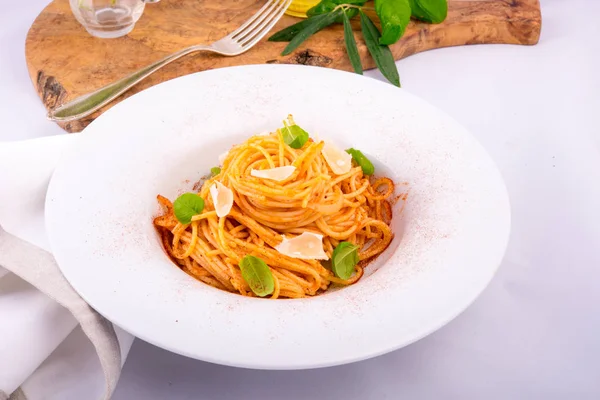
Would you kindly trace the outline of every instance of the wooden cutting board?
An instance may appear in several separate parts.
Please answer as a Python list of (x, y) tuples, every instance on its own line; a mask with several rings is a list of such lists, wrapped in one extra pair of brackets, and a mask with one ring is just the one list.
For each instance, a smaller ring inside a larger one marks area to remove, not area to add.
[[(26, 41), (26, 60), (31, 79), (47, 110), (103, 86), (171, 53), (193, 44), (212, 42), (234, 30), (264, 4), (264, 0), (164, 0), (156, 4), (149, 4), (132, 32), (124, 37), (116, 39), (100, 39), (90, 36), (72, 15), (68, 0), (55, 0), (42, 11), (29, 30)], [(399, 42), (391, 47), (395, 58), (400, 59), (416, 53), (436, 48), (472, 44), (501, 43), (531, 45), (537, 43), (540, 34), (541, 20), (539, 0), (450, 0), (447, 21), (438, 25), (412, 22)], [(185, 57), (169, 65), (142, 82), (111, 104), (87, 118), (60, 125), (68, 132), (79, 132), (110, 106), (139, 91), (170, 79), (190, 73), (221, 67), (246, 64), (283, 63), (312, 65), (352, 71), (345, 49), (341, 24), (324, 30), (308, 39), (298, 50), (285, 58), (279, 55), (287, 43), (276, 43), (263, 40), (248, 52), (236, 57), (226, 57), (205, 53), (199, 53)], [(357, 34), (358, 47), (365, 69), (374, 67), (361, 35)], [(284, 16), (275, 27), (273, 33), (296, 22), (296, 18)], [(353, 21), (355, 32), (360, 30), (359, 21)]]

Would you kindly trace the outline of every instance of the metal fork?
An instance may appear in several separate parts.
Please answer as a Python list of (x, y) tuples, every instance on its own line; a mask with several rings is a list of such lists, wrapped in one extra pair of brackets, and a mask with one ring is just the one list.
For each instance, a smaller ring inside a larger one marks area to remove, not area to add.
[(172, 62), (186, 55), (199, 51), (210, 51), (226, 56), (235, 56), (245, 52), (251, 48), (268, 33), (275, 23), (280, 19), (292, 0), (268, 0), (266, 4), (255, 14), (237, 29), (228, 35), (208, 45), (197, 45), (186, 48), (164, 58), (137, 71), (121, 79), (103, 87), (93, 92), (79, 97), (50, 111), (47, 115), (49, 119), (55, 121), (72, 121), (86, 117), (110, 102), (159, 69)]

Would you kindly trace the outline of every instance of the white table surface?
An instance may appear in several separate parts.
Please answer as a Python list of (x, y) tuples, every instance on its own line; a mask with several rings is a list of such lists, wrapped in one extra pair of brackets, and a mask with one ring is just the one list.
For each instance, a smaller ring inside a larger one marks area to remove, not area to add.
[[(542, 0), (543, 28), (540, 44), (534, 47), (498, 45), (471, 46), (437, 50), (410, 57), (398, 63), (403, 87), (448, 112), (472, 131), (499, 165), (509, 189), (513, 211), (513, 228), (508, 251), (499, 273), (478, 300), (462, 315), (437, 332), (408, 347), (374, 359), (340, 367), (303, 371), (254, 371), (219, 366), (181, 357), (136, 339), (113, 399), (321, 399), (600, 399), (600, 126), (598, 119), (600, 111), (600, 0)], [(0, 141), (64, 134), (61, 129), (44, 119), (45, 112), (28, 77), (24, 56), (24, 42), (28, 27), (48, 0), (0, 0)], [(31, 231), (44, 223), (38, 215), (21, 229)]]

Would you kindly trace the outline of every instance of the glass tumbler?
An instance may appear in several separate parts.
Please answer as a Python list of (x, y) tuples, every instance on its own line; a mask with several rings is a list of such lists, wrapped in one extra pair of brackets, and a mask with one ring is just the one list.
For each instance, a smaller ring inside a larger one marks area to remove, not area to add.
[(144, 11), (145, 3), (157, 1), (131, 0), (70, 0), (70, 5), (73, 13), (76, 18), (91, 35), (100, 38), (115, 38), (123, 36), (129, 33), (134, 27), (136, 23)]

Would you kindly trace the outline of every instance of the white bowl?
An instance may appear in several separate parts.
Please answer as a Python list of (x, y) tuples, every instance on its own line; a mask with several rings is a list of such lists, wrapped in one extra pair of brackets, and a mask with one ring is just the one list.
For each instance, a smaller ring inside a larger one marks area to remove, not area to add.
[[(479, 143), (451, 118), (404, 90), (350, 73), (312, 67), (264, 65), (218, 69), (175, 79), (140, 93), (115, 106), (87, 127), (77, 144), (56, 169), (49, 188), (46, 205), (46, 219), (52, 250), (66, 278), (90, 305), (114, 323), (146, 341), (184, 355), (216, 363), (252, 368), (287, 369), (322, 367), (360, 360), (400, 348), (438, 329), (465, 309), (487, 285), (500, 263), (507, 244), (510, 224), (509, 200), (499, 172)], [(307, 299), (273, 301), (239, 296), (210, 287), (181, 272), (165, 255), (151, 221), (159, 211), (155, 196), (159, 193), (173, 199), (218, 164), (218, 154), (255, 133), (274, 130), (289, 113), (308, 133), (333, 140), (341, 146), (358, 148), (374, 159), (378, 174), (391, 175), (399, 192), (409, 191), (405, 209), (400, 201), (395, 205), (393, 226), (396, 236), (391, 246), (367, 270), (367, 275), (353, 286)]]

